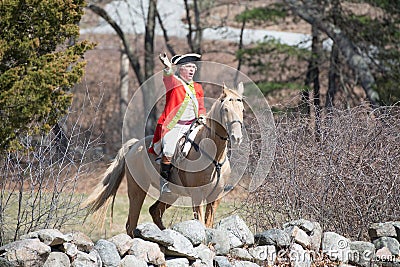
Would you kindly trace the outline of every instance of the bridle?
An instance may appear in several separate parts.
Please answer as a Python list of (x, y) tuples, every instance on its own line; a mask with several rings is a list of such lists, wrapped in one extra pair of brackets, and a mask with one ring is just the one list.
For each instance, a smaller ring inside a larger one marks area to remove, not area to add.
[[(226, 122), (225, 126), (227, 130), (227, 136), (222, 136), (215, 131), (213, 132), (222, 140), (227, 141), (231, 140), (229, 138), (229, 133), (231, 130), (234, 123), (239, 123), (241, 128), (243, 127), (243, 122), (239, 120), (234, 120), (227, 123)], [(221, 121), (223, 117), (223, 111), (224, 113), (223, 106), (224, 102), (229, 101), (235, 101), (242, 102), (242, 99), (240, 98), (235, 99), (231, 98), (227, 99), (221, 99), (220, 115)], [(212, 131), (210, 127), (205, 124), (198, 121), (198, 123), (204, 126), (207, 130), (211, 132)]]
[[(205, 155), (214, 164), (217, 175), (217, 181), (213, 189), (210, 194), (212, 194), (215, 190), (219, 182), (221, 175), (221, 169), (227, 160), (228, 156), (226, 155), (223, 161), (219, 162), (210, 155), (207, 152), (200, 148), (200, 146), (192, 140), (186, 134), (185, 141), (186, 142), (190, 142), (196, 151), (199, 151)], [(222, 136), (215, 131), (214, 132), (220, 139), (226, 142), (229, 142), (229, 133), (233, 124), (235, 123), (239, 123), (242, 128), (243, 126), (243, 122), (239, 120), (234, 120), (232, 121), (231, 121), (225, 125), (227, 130), (227, 136)], [(237, 101), (242, 102), (242, 99), (239, 98), (235, 99), (230, 98), (227, 100), (221, 99), (220, 116), (220, 117), (222, 121), (224, 109), (223, 108), (223, 103), (226, 101)], [(204, 123), (197, 119), (191, 124), (189, 131), (196, 124), (200, 124), (210, 132), (212, 132), (212, 129)]]

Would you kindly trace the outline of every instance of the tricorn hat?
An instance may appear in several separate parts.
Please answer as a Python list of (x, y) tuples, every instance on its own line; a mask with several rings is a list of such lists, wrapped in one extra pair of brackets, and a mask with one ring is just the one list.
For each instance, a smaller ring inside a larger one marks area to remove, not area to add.
[(201, 55), (194, 53), (190, 53), (188, 54), (180, 55), (176, 55), (171, 58), (171, 62), (175, 65), (182, 64), (186, 63), (193, 62), (200, 60), (201, 56)]

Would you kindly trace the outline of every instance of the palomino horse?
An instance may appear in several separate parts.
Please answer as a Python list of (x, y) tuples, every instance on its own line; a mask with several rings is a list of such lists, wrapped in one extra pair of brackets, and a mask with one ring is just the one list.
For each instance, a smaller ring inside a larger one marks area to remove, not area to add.
[[(155, 224), (161, 229), (165, 228), (162, 222), (163, 213), (168, 208), (182, 195), (191, 197), (194, 214), (194, 218), (204, 223), (206, 227), (212, 227), (216, 210), (220, 202), (227, 181), (231, 172), (230, 164), (227, 155), (227, 147), (229, 139), (232, 145), (239, 145), (242, 140), (242, 130), (244, 105), (242, 100), (243, 84), (240, 83), (237, 91), (229, 89), (224, 85), (220, 97), (215, 101), (207, 115), (206, 122), (202, 125), (193, 141), (193, 146), (184, 160), (180, 162), (179, 167), (173, 168), (170, 186), (172, 193), (164, 194), (150, 207), (149, 211)], [(102, 181), (84, 203), (88, 208), (88, 214), (97, 212), (104, 221), (106, 209), (115, 196), (124, 174), (127, 176), (129, 203), (129, 212), (126, 229), (128, 235), (133, 236), (133, 232), (137, 225), (140, 211), (151, 184), (158, 189), (160, 177), (158, 173), (159, 166), (155, 161), (155, 155), (147, 153), (147, 147), (153, 137), (149, 136), (142, 140), (132, 139), (126, 142), (120, 150), (117, 156), (105, 173)], [(206, 165), (193, 171), (193, 166), (200, 164), (202, 157), (209, 161)], [(203, 209), (204, 203), (207, 203), (205, 215)]]

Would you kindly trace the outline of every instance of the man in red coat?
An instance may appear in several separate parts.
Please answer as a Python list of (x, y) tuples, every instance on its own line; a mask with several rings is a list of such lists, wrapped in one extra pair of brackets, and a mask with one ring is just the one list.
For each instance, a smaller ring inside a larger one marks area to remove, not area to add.
[[(160, 184), (160, 193), (169, 193), (171, 192), (167, 185), (170, 179), (171, 169), (171, 159), (174, 154), (176, 146), (178, 141), (189, 128), (192, 122), (198, 118), (204, 118), (206, 111), (204, 105), (204, 93), (201, 85), (193, 81), (193, 77), (198, 67), (193, 63), (202, 57), (198, 54), (190, 53), (192, 54), (178, 55), (172, 57), (170, 62), (165, 52), (164, 55), (160, 55), (160, 59), (166, 68), (164, 70), (163, 80), (166, 90), (166, 101), (164, 109), (158, 121), (152, 143), (149, 149), (150, 152), (161, 156), (160, 174), (162, 177)], [(173, 73), (172, 64), (177, 65), (178, 68), (175, 74)]]

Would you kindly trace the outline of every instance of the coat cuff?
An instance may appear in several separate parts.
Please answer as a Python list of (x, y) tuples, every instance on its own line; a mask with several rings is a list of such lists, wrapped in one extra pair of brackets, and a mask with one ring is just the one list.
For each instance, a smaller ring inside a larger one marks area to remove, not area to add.
[(164, 76), (169, 76), (173, 75), (173, 69), (171, 68), (167, 68), (163, 69), (163, 72)]

